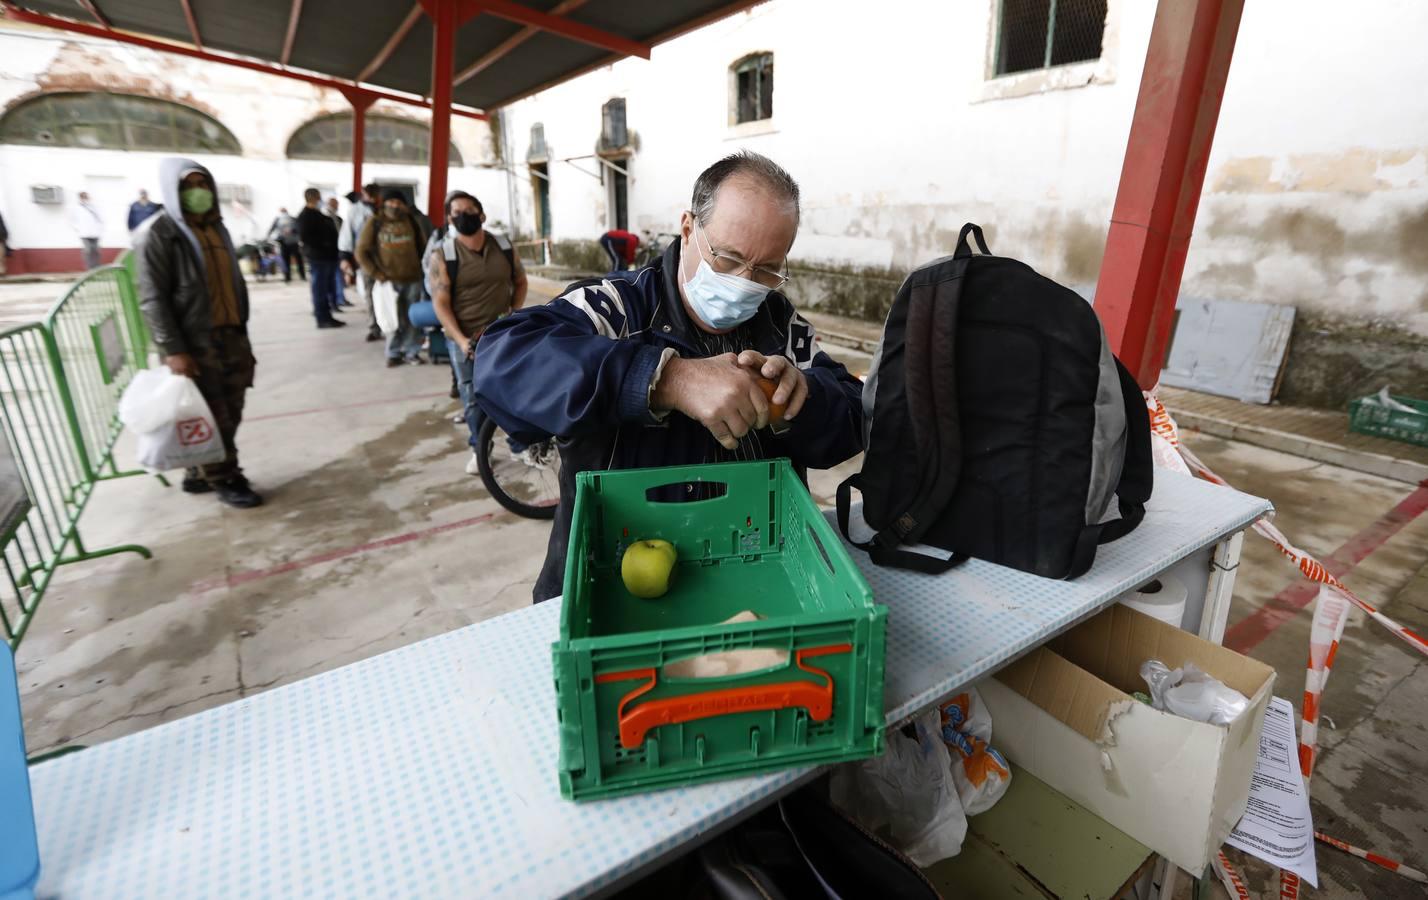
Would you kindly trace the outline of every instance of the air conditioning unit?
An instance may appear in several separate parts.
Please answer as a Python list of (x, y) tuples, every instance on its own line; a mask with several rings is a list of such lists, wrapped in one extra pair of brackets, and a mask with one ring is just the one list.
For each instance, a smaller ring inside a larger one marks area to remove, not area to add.
[(252, 203), (252, 196), (251, 187), (247, 185), (231, 184), (218, 184), (217, 190), (220, 201), (226, 203), (236, 203), (251, 207)]
[(602, 129), (599, 149), (603, 152), (618, 150), (630, 145), (626, 119), (626, 102), (624, 98), (613, 98), (602, 106)]
[(61, 186), (53, 185), (31, 185), (32, 201), (37, 204), (48, 205), (61, 205), (64, 201), (64, 191)]

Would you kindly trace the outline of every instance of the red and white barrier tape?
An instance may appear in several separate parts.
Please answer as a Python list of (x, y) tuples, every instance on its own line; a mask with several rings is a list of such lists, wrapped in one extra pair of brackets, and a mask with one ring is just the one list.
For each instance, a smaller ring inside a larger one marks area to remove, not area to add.
[[(1385, 615), (1350, 591), (1314, 557), (1293, 545), (1281, 531), (1268, 521), (1260, 520), (1252, 526), (1254, 531), (1268, 540), (1308, 578), (1321, 585), (1313, 619), (1302, 715), (1299, 752), (1302, 775), (1307, 788), (1317, 757), (1317, 734), (1322, 694), (1330, 673), (1348, 615), (1348, 603), (1352, 603), (1381, 625), (1424, 655), (1428, 655), (1428, 640)], [(1176, 424), (1153, 389), (1146, 393), (1152, 435), (1153, 451), (1157, 464), (1174, 469), (1184, 466), (1187, 472), (1224, 486), (1230, 485), (1180, 442)], [(1298, 900), (1300, 877), (1287, 870), (1280, 870), (1280, 900)], [(1391, 861), (1315, 834), (1333, 845), (1380, 865)], [(1424, 880), (1422, 872), (1394, 862), (1389, 868), (1415, 880)], [(1221, 873), (1221, 880), (1234, 874), (1222, 852), (1218, 861), (1226, 867)]]
[(1225, 888), (1232, 900), (1252, 900), (1250, 895), (1242, 880), (1224, 853), (1220, 850), (1212, 860), (1212, 868)]
[(1316, 831), (1314, 836), (1318, 840), (1354, 856), (1364, 859), (1416, 882), (1428, 884), (1428, 874), (1400, 862), (1386, 858), (1354, 846), (1340, 840)]
[[(1328, 586), (1415, 649), (1428, 657), (1428, 640), (1390, 618), (1356, 595), (1334, 576), (1314, 557), (1293, 545), (1275, 526), (1263, 519), (1253, 525), (1255, 531), (1273, 543), (1279, 551), (1293, 562), (1307, 578)], [(1153, 390), (1147, 394), (1147, 403), (1151, 413), (1151, 432), (1160, 437), (1176, 450), (1191, 472), (1217, 484), (1229, 486), (1227, 482), (1212, 471), (1191, 451), (1179, 442), (1176, 425)]]

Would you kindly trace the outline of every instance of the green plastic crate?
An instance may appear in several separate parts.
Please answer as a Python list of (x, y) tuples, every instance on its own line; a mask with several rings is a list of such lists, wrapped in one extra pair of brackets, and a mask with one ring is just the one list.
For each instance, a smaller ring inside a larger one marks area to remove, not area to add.
[[(828, 763), (877, 755), (883, 748), (883, 696), (886, 608), (873, 603), (871, 590), (786, 459), (579, 474), (565, 579), (560, 638), (552, 647), (560, 733), (559, 779), (563, 797), (580, 801), (810, 764)], [(656, 537), (675, 544), (678, 556), (673, 587), (654, 601), (636, 598), (624, 588), (619, 566), (627, 544)], [(787, 663), (758, 671), (711, 678), (674, 678), (663, 673), (664, 665), (711, 652), (772, 647), (787, 653)], [(672, 485), (655, 496), (707, 497), (691, 502), (655, 502), (647, 492)], [(759, 621), (719, 624), (747, 609), (763, 617)]]
[(1428, 446), (1428, 401), (1401, 396), (1393, 396), (1394, 400), (1411, 407), (1415, 411), (1394, 410), (1377, 403), (1376, 396), (1354, 399), (1350, 404), (1350, 429), (1356, 432), (1400, 441), (1421, 446)]

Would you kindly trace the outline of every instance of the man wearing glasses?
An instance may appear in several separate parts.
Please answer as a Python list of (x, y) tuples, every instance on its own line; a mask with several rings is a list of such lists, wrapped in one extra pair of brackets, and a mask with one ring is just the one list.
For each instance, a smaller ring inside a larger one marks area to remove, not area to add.
[[(552, 303), (522, 310), (491, 325), (478, 343), (474, 377), (478, 403), (511, 436), (526, 443), (557, 435), (562, 456), (561, 494), (545, 562), (533, 593), (536, 603), (561, 593), (576, 474), (582, 470), (631, 468), (789, 457), (800, 469), (833, 467), (864, 450), (861, 383), (819, 348), (813, 328), (778, 290), (787, 279), (787, 260), (799, 224), (799, 188), (788, 172), (762, 155), (741, 151), (710, 166), (696, 179), (690, 209), (682, 215), (680, 236), (655, 263), (637, 271), (574, 283)], [(770, 428), (770, 404), (786, 406), (784, 421)], [(761, 377), (777, 384), (770, 399), (758, 385)]]

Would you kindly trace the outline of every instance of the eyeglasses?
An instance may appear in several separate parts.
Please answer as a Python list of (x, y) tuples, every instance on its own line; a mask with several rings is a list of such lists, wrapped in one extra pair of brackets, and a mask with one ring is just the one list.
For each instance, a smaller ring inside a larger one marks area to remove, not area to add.
[[(749, 279), (772, 290), (778, 289), (788, 281), (788, 275), (766, 267), (753, 265), (738, 255), (720, 250), (714, 250), (705, 237), (705, 243), (712, 258), (711, 265), (715, 272), (724, 275), (742, 275), (747, 271)], [(696, 221), (695, 232), (700, 233), (702, 229)]]

